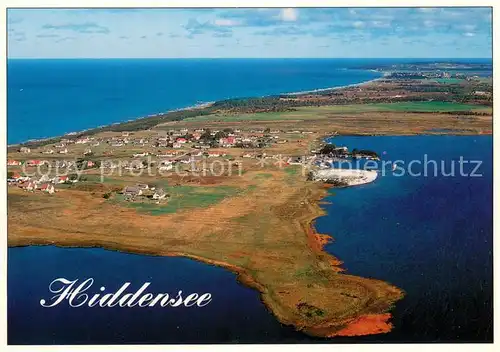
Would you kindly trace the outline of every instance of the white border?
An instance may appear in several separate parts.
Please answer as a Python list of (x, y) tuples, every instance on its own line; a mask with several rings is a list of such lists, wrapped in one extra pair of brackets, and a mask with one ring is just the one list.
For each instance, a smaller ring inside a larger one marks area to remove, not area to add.
[[(268, 350), (285, 351), (307, 349), (329, 351), (355, 351), (362, 350), (389, 351), (428, 351), (453, 349), (454, 352), (474, 350), (475, 351), (494, 351), (494, 344), (359, 344), (355, 345), (335, 344), (309, 345), (178, 345), (131, 345), (111, 346), (107, 345), (89, 346), (7, 346), (7, 315), (6, 306), (7, 262), (6, 181), (6, 95), (1, 93), (0, 102), (1, 120), (0, 129), (1, 175), (1, 204), (2, 216), (0, 222), (3, 236), (1, 248), (0, 267), (0, 346), (13, 351), (27, 351), (31, 350), (50, 351), (107, 351), (111, 348), (115, 350), (131, 351), (144, 350), (148, 351), (169, 350), (197, 350), (201, 349), (217, 351), (225, 351), (234, 349), (252, 351), (256, 348)], [(198, 0), (173, 0), (169, 1), (137, 0), (123, 0), (119, 1), (99, 0), (46, 1), (40, 0), (8, 0), (3, 2), (2, 12), (0, 16), (0, 22), (6, 29), (6, 8), (13, 7), (145, 7), (429, 7), (460, 6), (493, 6), (493, 24), (500, 23), (500, 7), (495, 8), (493, 1), (478, 0), (474, 1), (466, 0), (406, 0), (402, 1), (390, 0), (379, 1), (367, 0), (346, 1), (340, 0), (267, 0), (212, 0), (208, 1)], [(494, 338), (496, 342), (500, 338), (498, 325), (500, 324), (498, 311), (499, 305), (497, 296), (500, 274), (494, 270)], [(0, 45), (5, 52), (1, 59), (0, 78), (6, 93), (6, 34), (1, 38)], [(494, 187), (494, 219), (500, 219), (498, 208), (498, 201), (500, 194), (498, 187)], [(494, 140), (494, 163), (495, 167), (499, 164), (500, 150), (500, 141), (495, 137)], [(500, 168), (494, 168), (494, 185), (500, 184)], [(498, 269), (499, 258), (494, 255), (494, 269)], [(494, 59), (494, 67), (498, 66), (495, 51), (496, 45), (493, 45)], [(498, 81), (494, 79), (494, 91), (500, 89)], [(493, 25), (493, 43), (497, 37), (495, 25)], [(494, 234), (498, 234), (498, 223), (494, 223)], [(495, 249), (499, 242), (494, 236), (493, 244)], [(494, 132), (498, 124), (494, 121)], [(494, 103), (498, 100), (494, 97)]]

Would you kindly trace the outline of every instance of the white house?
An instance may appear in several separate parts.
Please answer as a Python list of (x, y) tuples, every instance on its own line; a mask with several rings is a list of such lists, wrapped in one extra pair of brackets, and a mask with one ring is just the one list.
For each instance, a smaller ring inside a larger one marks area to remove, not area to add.
[(153, 199), (158, 200), (164, 199), (166, 196), (166, 194), (164, 190), (162, 189), (157, 189), (153, 195)]

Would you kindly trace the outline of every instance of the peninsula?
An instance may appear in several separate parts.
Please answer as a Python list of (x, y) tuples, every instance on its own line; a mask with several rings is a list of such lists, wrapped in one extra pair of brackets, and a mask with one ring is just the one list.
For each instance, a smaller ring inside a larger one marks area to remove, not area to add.
[[(167, 256), (183, 256), (226, 268), (238, 274), (240, 282), (259, 291), (263, 302), (279, 321), (313, 336), (326, 337), (375, 334), (391, 331), (390, 308), (404, 296), (404, 289), (379, 280), (350, 275), (342, 270), (342, 261), (322, 250), (330, 238), (314, 231), (314, 220), (325, 214), (318, 204), (332, 186), (307, 179), (309, 170), (298, 159), (308, 159), (319, 151), (325, 137), (333, 135), (492, 134), (492, 79), (472, 76), (450, 80), (429, 75), (416, 78), (393, 72), (380, 80), (340, 89), (295, 95), (222, 101), (198, 108), (174, 112), (42, 141), (36, 141), (8, 148), (9, 175), (8, 202), (8, 246), (44, 245), (98, 247), (134, 253)], [(366, 171), (360, 177), (373, 182), (377, 173)], [(323, 179), (325, 171), (316, 171), (317, 179)], [(64, 175), (55, 173), (63, 169), (73, 170)], [(40, 170), (49, 172), (39, 175)]]

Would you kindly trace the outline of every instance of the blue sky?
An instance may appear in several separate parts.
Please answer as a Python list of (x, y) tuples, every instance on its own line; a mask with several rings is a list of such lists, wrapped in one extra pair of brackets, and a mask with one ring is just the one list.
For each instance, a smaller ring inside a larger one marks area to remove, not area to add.
[(39, 58), (182, 57), (366, 57), (372, 58), (379, 57), (491, 57), (492, 15), (490, 8), (340, 8), (228, 9), (9, 9), (7, 15), (8, 39), (8, 58)]

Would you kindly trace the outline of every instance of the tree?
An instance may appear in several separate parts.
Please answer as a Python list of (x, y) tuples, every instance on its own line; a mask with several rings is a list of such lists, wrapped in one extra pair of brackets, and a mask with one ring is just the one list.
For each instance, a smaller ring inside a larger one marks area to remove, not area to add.
[(219, 140), (221, 138), (225, 138), (227, 137), (227, 133), (223, 131), (218, 131), (215, 135), (215, 140)]
[(201, 140), (207, 141), (212, 140), (211, 132), (210, 129), (206, 129), (200, 137), (200, 141)]
[(329, 154), (336, 153), (336, 146), (333, 144), (327, 144), (320, 149), (319, 153), (322, 154)]

